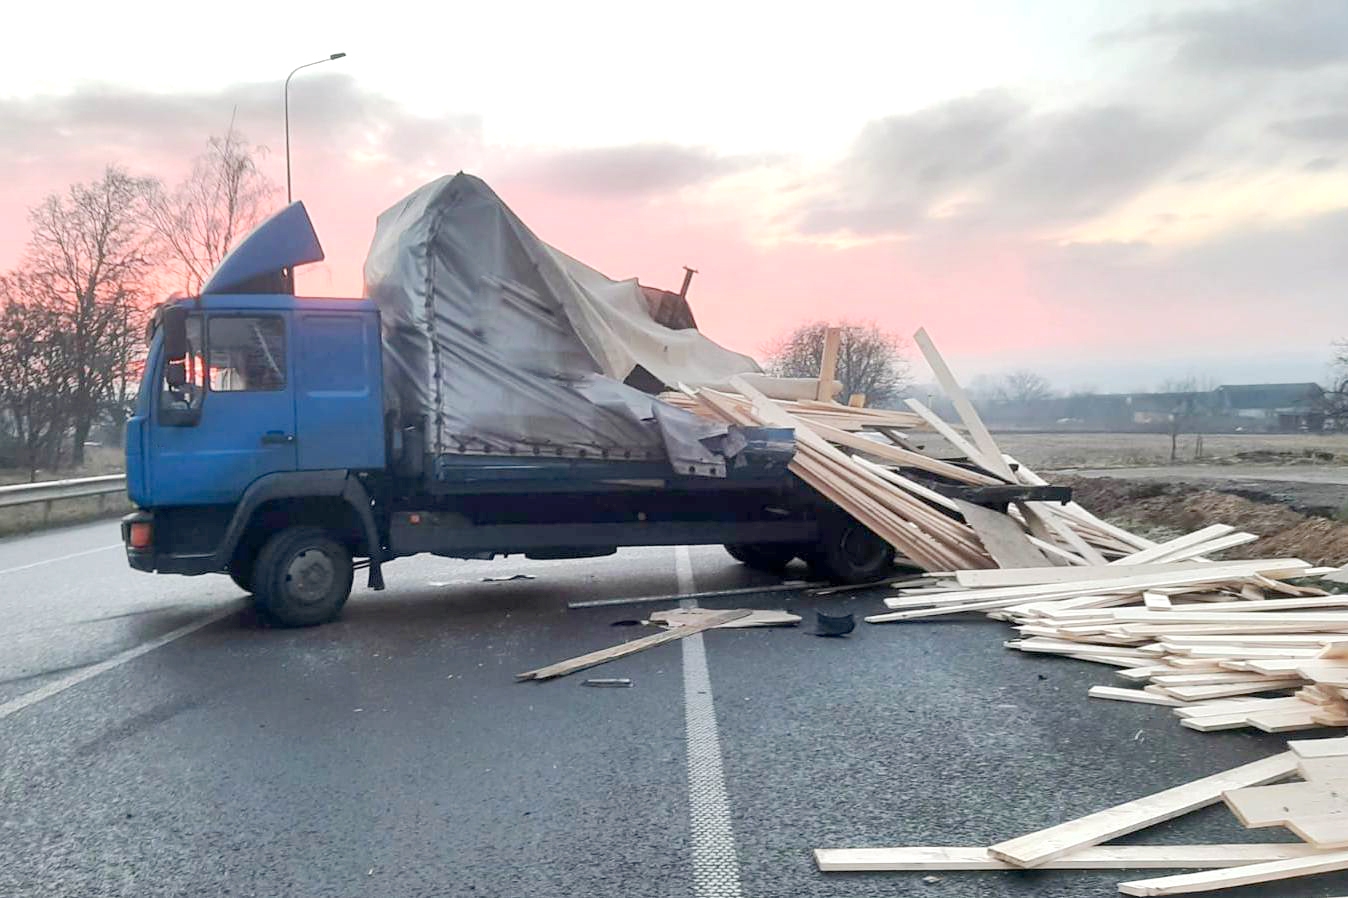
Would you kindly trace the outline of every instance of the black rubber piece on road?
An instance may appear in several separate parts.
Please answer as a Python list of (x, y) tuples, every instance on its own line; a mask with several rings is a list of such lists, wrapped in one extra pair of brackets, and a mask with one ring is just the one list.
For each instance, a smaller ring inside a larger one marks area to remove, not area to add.
[(759, 544), (727, 544), (723, 547), (731, 557), (753, 569), (780, 575), (800, 551), (800, 547), (792, 544), (780, 543), (761, 543)]
[(353, 578), (353, 565), (349, 550), (320, 527), (298, 526), (286, 529), (270, 538), (258, 554), (253, 570), (254, 601), (258, 610), (273, 622), (286, 627), (315, 626), (335, 619), (349, 596)]

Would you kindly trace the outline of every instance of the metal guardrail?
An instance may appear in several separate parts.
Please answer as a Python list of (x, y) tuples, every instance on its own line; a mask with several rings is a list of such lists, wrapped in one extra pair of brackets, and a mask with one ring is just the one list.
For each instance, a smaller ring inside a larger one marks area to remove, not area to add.
[(40, 503), (50, 503), (58, 500), (88, 498), (98, 498), (101, 509), (104, 496), (126, 492), (126, 475), (117, 474), (62, 480), (0, 486), (0, 508)]

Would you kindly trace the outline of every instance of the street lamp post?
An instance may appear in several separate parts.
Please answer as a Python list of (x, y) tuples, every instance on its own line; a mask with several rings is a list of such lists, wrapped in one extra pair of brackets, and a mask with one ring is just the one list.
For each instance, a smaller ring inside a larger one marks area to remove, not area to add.
[(291, 78), (302, 69), (329, 61), (337, 60), (346, 56), (345, 52), (339, 52), (322, 59), (300, 65), (291, 71), (285, 80), (284, 87), (285, 125), (285, 144), (287, 191), (287, 203), (292, 202), (290, 148), (290, 137), (288, 103), (288, 89)]

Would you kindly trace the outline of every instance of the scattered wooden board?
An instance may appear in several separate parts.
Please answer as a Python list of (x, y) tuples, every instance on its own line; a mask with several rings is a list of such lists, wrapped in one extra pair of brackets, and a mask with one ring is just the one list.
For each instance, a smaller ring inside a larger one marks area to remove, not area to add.
[(748, 616), (751, 612), (745, 608), (721, 612), (706, 619), (702, 623), (671, 628), (659, 633), (637, 639), (516, 675), (517, 680), (543, 680), (562, 676), (672, 641)]
[(1348, 851), (1318, 852), (1304, 857), (1253, 864), (1230, 868), (1120, 883), (1119, 890), (1122, 894), (1133, 896), (1167, 896), (1223, 889), (1275, 881), (1314, 874), (1348, 869)]
[(1296, 756), (1289, 752), (1280, 754), (1172, 788), (1071, 821), (990, 846), (993, 855), (1021, 867), (1035, 867), (1074, 850), (1098, 844), (1178, 816), (1221, 800), (1223, 793), (1232, 789), (1268, 783), (1296, 773)]
[[(1052, 859), (1037, 869), (1070, 870), (1137, 869), (1197, 869), (1220, 868), (1314, 856), (1319, 852), (1312, 846), (1289, 843), (1262, 844), (1127, 846), (1104, 845), (1086, 848)], [(814, 849), (818, 870), (825, 872), (940, 871), (1001, 871), (1022, 869), (995, 857), (984, 847), (896, 847), (892, 848)]]

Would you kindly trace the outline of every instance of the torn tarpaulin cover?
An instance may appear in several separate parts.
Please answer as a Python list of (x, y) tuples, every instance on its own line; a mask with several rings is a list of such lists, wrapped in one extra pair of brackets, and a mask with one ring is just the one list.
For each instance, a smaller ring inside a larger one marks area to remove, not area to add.
[(366, 293), (381, 307), (387, 400), (403, 423), (426, 422), (428, 448), (435, 453), (476, 452), (646, 459), (668, 457), (681, 472), (724, 477), (725, 457), (716, 444), (729, 428), (663, 404), (631, 385), (722, 384), (735, 374), (759, 371), (753, 359), (722, 348), (692, 328), (671, 328), (653, 319), (647, 295), (634, 280), (614, 281), (538, 240), (481, 179), (460, 173), (424, 185), (380, 216), (365, 267)]

